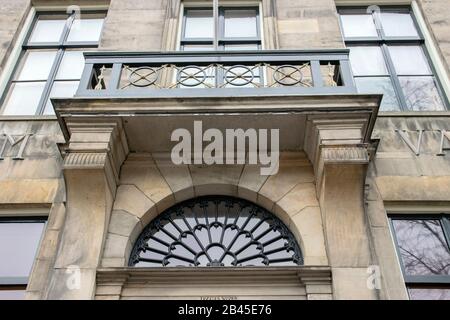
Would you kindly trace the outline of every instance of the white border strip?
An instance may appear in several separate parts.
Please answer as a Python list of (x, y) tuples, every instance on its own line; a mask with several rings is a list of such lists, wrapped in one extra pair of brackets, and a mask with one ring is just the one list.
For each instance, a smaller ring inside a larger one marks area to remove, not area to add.
[(438, 77), (441, 83), (443, 89), (448, 99), (450, 96), (450, 81), (447, 75), (445, 67), (443, 63), (437, 47), (433, 39), (427, 26), (417, 2), (413, 0), (412, 4), (411, 4), (413, 12), (418, 24), (421, 31), (425, 39), (425, 45), (429, 55), (432, 63), (436, 71)]
[(7, 60), (0, 76), (0, 96), (6, 89), (8, 82), (12, 75), (14, 69), (17, 63), (22, 50), (22, 45), (29, 29), (31, 28), (31, 25), (35, 16), (36, 12), (35, 8), (31, 8), (31, 9), (22, 27), (18, 37), (14, 46)]

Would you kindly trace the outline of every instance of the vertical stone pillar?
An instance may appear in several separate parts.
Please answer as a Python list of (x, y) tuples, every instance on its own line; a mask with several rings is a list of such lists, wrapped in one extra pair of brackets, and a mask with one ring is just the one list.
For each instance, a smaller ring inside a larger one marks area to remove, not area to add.
[(128, 153), (128, 147), (120, 121), (111, 120), (99, 122), (77, 122), (68, 120), (67, 127), (70, 137), (68, 145), (63, 152), (64, 160), (63, 169), (67, 192), (66, 217), (59, 249), (46, 298), (51, 299), (93, 299), (95, 292), (95, 286), (96, 270), (99, 265), (119, 177), (120, 167)]
[[(335, 299), (377, 299), (377, 292), (368, 286), (368, 279), (370, 275), (367, 268), (372, 264), (371, 253), (371, 246), (369, 240), (369, 231), (364, 206), (364, 184), (367, 165), (363, 163), (364, 149), (349, 149), (333, 150), (335, 157), (326, 159), (324, 165), (320, 200), (324, 225), (328, 257), (333, 275), (333, 291)], [(348, 162), (361, 160), (361, 163), (350, 163)]]
[(317, 192), (321, 209), (328, 258), (332, 270), (333, 290), (334, 299), (377, 299), (378, 295), (377, 291), (368, 287), (368, 279), (370, 275), (368, 268), (372, 263), (372, 252), (369, 233), (364, 204), (364, 189), (366, 173), (371, 151), (368, 133), (370, 129), (366, 119), (350, 117), (346, 119), (320, 118), (313, 118), (309, 120), (307, 125), (308, 131), (305, 149), (314, 165)]

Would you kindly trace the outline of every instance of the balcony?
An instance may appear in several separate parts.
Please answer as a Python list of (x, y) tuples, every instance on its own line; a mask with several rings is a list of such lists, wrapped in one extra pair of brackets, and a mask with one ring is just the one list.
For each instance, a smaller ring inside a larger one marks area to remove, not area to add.
[(345, 94), (356, 93), (350, 68), (348, 49), (336, 49), (338, 50), (260, 51), (184, 52), (152, 53), (127, 52), (85, 52), (86, 63), (76, 96), (82, 98), (161, 98), (263, 96), (288, 95)]
[[(313, 165), (319, 182), (325, 162), (366, 164), (371, 153), (371, 134), (377, 115), (382, 95), (376, 94), (357, 94), (348, 59), (349, 51), (345, 49), (334, 50), (294, 51), (199, 52), (145, 53), (85, 52), (86, 63), (77, 93), (74, 98), (53, 98), (52, 102), (67, 144), (64, 148), (64, 154), (74, 153), (81, 155), (67, 158), (64, 168), (77, 168), (78, 161), (93, 167), (106, 152), (111, 162), (120, 162), (129, 152), (151, 154), (157, 153), (169, 156), (176, 142), (171, 139), (172, 133), (179, 128), (186, 129), (193, 137), (197, 134), (194, 125), (195, 121), (201, 121), (203, 130), (216, 129), (223, 134), (229, 129), (279, 130), (279, 151), (304, 151)], [(96, 155), (90, 160), (86, 160), (86, 154)], [(117, 178), (120, 166), (114, 174)]]

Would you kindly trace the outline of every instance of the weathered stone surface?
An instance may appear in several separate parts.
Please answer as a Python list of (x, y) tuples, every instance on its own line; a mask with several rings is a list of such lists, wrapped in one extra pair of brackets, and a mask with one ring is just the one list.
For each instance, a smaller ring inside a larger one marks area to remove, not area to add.
[(92, 268), (83, 268), (78, 271), (77, 278), (79, 274), (80, 286), (73, 285), (72, 281), (74, 274), (74, 269), (54, 269), (50, 286), (51, 290), (48, 294), (46, 298), (52, 300), (77, 300), (92, 299), (94, 298), (96, 269)]
[(387, 227), (375, 227), (371, 229), (373, 237), (374, 248), (378, 257), (378, 260), (381, 279), (380, 280), (381, 284), (380, 297), (382, 299), (390, 299), (399, 300), (408, 299), (408, 293), (407, 293), (399, 262), (389, 228)]
[(333, 290), (334, 298), (340, 300), (377, 300), (377, 294), (376, 290), (369, 289), (367, 285), (367, 280), (370, 273), (367, 272), (367, 268), (332, 268), (333, 278)]
[(108, 233), (111, 233), (124, 236), (129, 238), (131, 243), (134, 243), (134, 241), (142, 230), (143, 227), (140, 221), (136, 216), (124, 211), (120, 210), (116, 210), (112, 212)]
[(27, 290), (27, 299), (31, 299), (35, 298), (28, 294), (30, 292), (36, 291), (42, 294), (42, 290), (46, 289), (49, 279), (49, 272), (50, 274), (53, 266), (53, 260), (45, 259), (36, 259), (34, 263), (33, 270), (28, 281)]
[(162, 46), (162, 42), (167, 1), (118, 1), (116, 0), (111, 2), (107, 18), (104, 25), (100, 45), (100, 49), (111, 50), (140, 51), (160, 51)]
[(313, 262), (319, 265), (328, 265), (324, 236), (324, 233), (321, 216), (320, 208), (317, 206), (315, 207), (306, 207), (292, 217), (292, 220), (289, 226), (291, 230), (301, 242), (303, 254), (305, 259), (305, 265), (313, 265)]
[(429, 29), (430, 29), (439, 48), (447, 69), (447, 74), (450, 74), (450, 43), (449, 39), (450, 29), (450, 22), (448, 18), (450, 15), (450, 7), (447, 0), (419, 0), (418, 2), (422, 10), (425, 19)]
[(384, 201), (448, 201), (450, 193), (450, 176), (425, 176), (421, 177), (405, 176), (400, 177), (398, 176), (384, 176), (376, 178), (376, 183), (379, 190)]
[(317, 207), (319, 204), (316, 193), (316, 186), (312, 183), (300, 183), (297, 185), (275, 204), (274, 208), (274, 212), (280, 215), (284, 212), (288, 214), (291, 217), (302, 211), (304, 208), (308, 207), (313, 206)]
[(268, 208), (272, 208), (273, 203), (278, 201), (299, 183), (314, 182), (314, 175), (312, 166), (299, 166), (295, 163), (287, 163), (281, 162), (279, 170), (277, 174), (269, 177), (261, 188), (258, 197), (258, 203), (259, 203)]
[(155, 164), (152, 158), (139, 159), (135, 161), (130, 159), (123, 164), (121, 171), (121, 178), (120, 183), (123, 185), (133, 185), (143, 193), (148, 198), (155, 203), (159, 211), (161, 212), (168, 207), (174, 204), (175, 199), (174, 198), (171, 190), (166, 181)]
[(174, 197), (177, 202), (185, 200), (194, 197), (194, 191), (193, 184), (188, 165), (174, 165), (170, 158), (168, 154), (165, 153), (161, 154), (151, 154), (160, 172), (164, 179), (167, 183), (174, 194)]
[(264, 176), (260, 174), (260, 170), (261, 166), (257, 165), (245, 165), (239, 180), (238, 187), (238, 196), (239, 196), (250, 201), (257, 202), (257, 193), (266, 180), (270, 177), (268, 176)]
[(94, 268), (98, 265), (103, 246), (104, 235), (107, 230), (107, 224), (109, 220), (110, 208), (112, 204), (112, 197), (105, 180), (105, 176), (103, 170), (69, 170), (65, 172), (65, 178), (68, 186), (67, 193), (66, 220), (55, 265), (56, 268), (64, 268), (74, 264), (82, 268)]
[(109, 233), (106, 240), (105, 245), (103, 256), (106, 258), (124, 258), (127, 260), (131, 252), (132, 246), (128, 238), (128, 237), (115, 234)]
[(236, 195), (238, 182), (243, 169), (243, 165), (217, 165), (213, 166), (203, 165), (189, 165), (189, 168), (193, 182), (196, 196), (215, 194), (219, 194)]
[(320, 199), (320, 205), (323, 217), (325, 236), (328, 256), (331, 267), (367, 267), (371, 262), (371, 255), (369, 238), (364, 205), (364, 185), (366, 169), (364, 165), (357, 165), (353, 164), (343, 165), (344, 164), (325, 166), (322, 192)]
[(102, 259), (101, 266), (104, 267), (122, 267), (126, 266), (126, 261), (128, 260), (123, 257), (124, 258), (117, 258), (103, 257)]
[(287, 0), (278, 0), (276, 4), (278, 23), (278, 32), (279, 44), (281, 49), (318, 48), (339, 48), (344, 47), (344, 45), (340, 31), (334, 0), (301, 0), (297, 1)]
[(0, 74), (2, 72), (8, 56), (21, 29), (20, 28), (22, 25), (30, 8), (30, 0), (17, 0), (13, 1), (5, 0), (0, 0), (0, 8), (2, 8), (0, 15)]
[(115, 200), (113, 210), (122, 210), (134, 215), (140, 219), (142, 224), (145, 225), (149, 222), (156, 216), (157, 212), (155, 204), (139, 190), (136, 186), (132, 185), (120, 185), (117, 190), (116, 198)]
[(20, 180), (4, 180), (0, 181), (0, 190), (3, 190), (0, 194), (0, 203), (9, 204), (33, 204), (37, 203), (46, 204), (52, 204), (60, 186), (58, 179), (22, 179)]

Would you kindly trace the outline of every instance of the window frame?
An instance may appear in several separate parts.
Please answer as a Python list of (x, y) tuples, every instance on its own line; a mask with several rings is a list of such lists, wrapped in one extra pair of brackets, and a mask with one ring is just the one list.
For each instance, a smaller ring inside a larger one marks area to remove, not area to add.
[[(217, 41), (218, 45), (218, 50), (225, 50), (225, 46), (228, 44), (253, 44), (257, 45), (257, 50), (262, 49), (262, 35), (260, 21), (260, 8), (258, 5), (250, 6), (230, 6), (226, 5), (222, 6), (219, 5), (218, 16), (218, 37)], [(256, 12), (255, 19), (256, 17), (256, 27), (257, 37), (243, 37), (225, 38), (225, 10), (255, 10)], [(211, 38), (185, 38), (187, 11), (192, 10), (213, 10), (213, 8), (204, 6), (200, 7), (190, 6), (183, 7), (183, 13), (179, 45), (180, 51), (184, 51), (184, 45), (209, 45), (214, 46), (215, 35)], [(214, 24), (214, 15), (212, 18)]]
[[(407, 275), (404, 266), (395, 228), (393, 224), (393, 220), (437, 220), (439, 221), (448, 247), (450, 248), (450, 213), (419, 213), (415, 214), (388, 214), (389, 226), (391, 230), (393, 240), (396, 252), (402, 273), (406, 288), (427, 289), (439, 289), (439, 287), (446, 289), (450, 289), (450, 275)], [(409, 291), (407, 292), (409, 297)]]
[[(0, 224), (13, 223), (40, 223), (44, 224), (41, 236), (39, 242), (37, 246), (37, 250), (33, 259), (33, 265), (35, 259), (38, 254), (41, 243), (46, 231), (46, 227), (48, 222), (48, 216), (42, 215), (38, 215), (34, 216), (0, 216)], [(26, 277), (0, 277), (0, 290), (8, 291), (9, 290), (26, 291), (29, 281), (30, 275)]]
[[(339, 21), (341, 33), (346, 47), (359, 46), (357, 47), (372, 46), (379, 47), (383, 55), (388, 73), (385, 77), (389, 77), (398, 101), (400, 112), (422, 112), (409, 109), (407, 101), (400, 82), (400, 77), (406, 77), (409, 75), (403, 75), (399, 76), (396, 71), (392, 57), (389, 51), (389, 46), (401, 45), (404, 46), (416, 46), (420, 47), (428, 64), (440, 98), (444, 107), (443, 112), (450, 110), (450, 102), (443, 88), (442, 83), (438, 75), (425, 44), (425, 37), (419, 25), (416, 17), (411, 6), (379, 6), (381, 13), (406, 13), (410, 15), (413, 23), (417, 32), (418, 36), (414, 36), (390, 37), (385, 35), (378, 12), (374, 12), (371, 14), (378, 36), (376, 37), (352, 37), (346, 38), (344, 34), (343, 24), (341, 19), (341, 15), (363, 14), (367, 14), (367, 7), (357, 6), (347, 6), (343, 7), (337, 7), (337, 11), (339, 16)], [(356, 78), (367, 78), (376, 76), (357, 76)]]
[[(26, 116), (41, 116), (43, 115), (54, 84), (57, 81), (63, 82), (80, 81), (80, 79), (56, 79), (57, 73), (62, 61), (65, 52), (69, 49), (96, 49), (101, 41), (74, 41), (68, 42), (67, 39), (69, 35), (71, 26), (77, 17), (77, 13), (74, 11), (70, 13), (58, 10), (59, 11), (36, 11), (33, 17), (31, 24), (26, 32), (25, 37), (21, 46), (21, 51), (15, 64), (4, 90), (0, 96), (0, 115), (5, 116), (17, 116), (15, 115), (7, 115), (3, 114), (5, 107), (5, 103), (8, 97), (11, 92), (11, 88), (14, 83), (39, 82), (45, 83), (36, 110), (35, 114), (31, 114)], [(17, 79), (19, 69), (24, 62), (25, 55), (32, 50), (53, 50), (57, 52), (46, 80), (29, 80), (21, 81)], [(30, 42), (31, 37), (37, 22), (41, 16), (66, 16), (63, 30), (59, 39), (57, 42)], [(103, 15), (106, 19), (107, 10), (83, 10), (83, 13), (89, 15)]]

